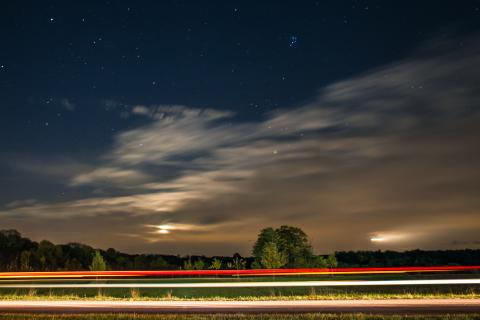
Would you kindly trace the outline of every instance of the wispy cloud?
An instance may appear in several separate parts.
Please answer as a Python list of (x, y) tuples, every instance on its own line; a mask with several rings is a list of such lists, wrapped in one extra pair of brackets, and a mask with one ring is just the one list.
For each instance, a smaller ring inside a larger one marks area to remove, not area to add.
[(71, 180), (71, 185), (74, 186), (89, 184), (118, 184), (124, 187), (132, 184), (136, 185), (149, 179), (148, 176), (138, 171), (129, 169), (125, 169), (106, 167), (100, 167), (87, 172), (81, 173), (75, 176)]
[[(125, 191), (59, 203), (32, 203), (3, 209), (4, 220), (26, 216), (38, 220), (69, 216), (79, 220), (101, 216), (107, 221), (117, 215), (122, 216), (123, 226), (113, 225), (110, 237), (98, 240), (133, 250), (143, 248), (142, 238), (152, 243), (176, 239), (171, 251), (186, 249), (187, 241), (210, 244), (221, 239), (223, 251), (247, 248), (258, 230), (264, 226), (288, 223), (303, 226), (313, 237), (314, 245), (321, 250), (368, 248), (386, 245), (390, 248), (436, 247), (447, 246), (454, 240), (472, 242), (480, 230), (479, 199), (480, 176), (478, 143), (480, 136), (480, 92), (477, 85), (480, 81), (480, 51), (473, 38), (470, 45), (455, 49), (431, 46), (427, 56), (423, 51), (409, 58), (323, 88), (316, 99), (304, 106), (269, 113), (263, 121), (245, 122), (234, 121), (235, 114), (229, 110), (196, 109), (183, 106), (134, 106), (130, 112), (131, 116), (147, 118), (148, 124), (115, 135), (113, 146), (98, 159), (98, 167), (87, 168), (68, 177), (69, 186), (112, 186)], [(190, 226), (188, 230), (178, 229), (154, 236), (146, 225), (167, 225)], [(370, 242), (376, 234), (385, 239), (392, 235), (403, 235), (401, 243), (394, 241)], [(91, 230), (96, 233), (104, 224), (100, 223)], [(127, 240), (121, 234), (139, 235)]]

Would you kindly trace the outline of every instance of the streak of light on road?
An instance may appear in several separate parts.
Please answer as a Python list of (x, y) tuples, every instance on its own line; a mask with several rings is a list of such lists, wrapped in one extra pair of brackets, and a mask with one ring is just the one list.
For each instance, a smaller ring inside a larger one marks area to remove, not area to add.
[(218, 276), (288, 276), (311, 275), (340, 275), (363, 274), (383, 274), (414, 273), (449, 272), (469, 271), (480, 270), (480, 266), (431, 266), (429, 267), (390, 267), (358, 268), (311, 268), (289, 269), (259, 269), (237, 270), (174, 270), (136, 271), (129, 270), (127, 271), (71, 271), (49, 272), (0, 272), (0, 279), (21, 279), (26, 278), (30, 279), (37, 278), (95, 278), (140, 277), (165, 277)]
[(189, 313), (193, 314), (204, 313), (280, 313), (316, 312), (341, 313), (377, 313), (382, 314), (431, 313), (468, 313), (480, 311), (480, 301), (476, 299), (394, 299), (388, 300), (309, 300), (275, 301), (87, 301), (83, 300), (75, 301), (36, 301), (20, 300), (0, 301), (0, 312), (39, 313), (104, 313)]
[(449, 285), (472, 284), (480, 284), (480, 279), (433, 279), (431, 280), (381, 280), (361, 281), (357, 280), (353, 281), (282, 281), (256, 282), (222, 282), (210, 283), (206, 282), (200, 283), (76, 283), (78, 284), (65, 283), (57, 284), (59, 283), (48, 284), (44, 283), (22, 284), (1, 284), (0, 288), (228, 288), (251, 287), (319, 287), (342, 286), (391, 286), (414, 285)]

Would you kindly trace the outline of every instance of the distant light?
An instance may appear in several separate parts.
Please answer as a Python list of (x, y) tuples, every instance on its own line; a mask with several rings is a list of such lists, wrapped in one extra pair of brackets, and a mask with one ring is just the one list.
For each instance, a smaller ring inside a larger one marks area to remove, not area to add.
[(370, 240), (371, 242), (382, 243), (398, 242), (405, 241), (412, 238), (413, 235), (411, 233), (387, 232), (378, 232), (380, 233), (376, 233), (370, 234)]
[(174, 226), (170, 225), (158, 225), (157, 228), (159, 228), (161, 230), (175, 230), (176, 228)]
[(157, 233), (162, 234), (170, 234), (171, 229), (172, 230), (176, 230), (174, 229), (176, 228), (170, 225), (159, 225), (156, 227), (160, 230), (157, 231)]
[(190, 224), (186, 224), (170, 223), (172, 224), (151, 225), (146, 225), (147, 227), (157, 229), (152, 233), (161, 234), (169, 234), (173, 232), (171, 231), (187, 231), (194, 230), (203, 229), (202, 227)]

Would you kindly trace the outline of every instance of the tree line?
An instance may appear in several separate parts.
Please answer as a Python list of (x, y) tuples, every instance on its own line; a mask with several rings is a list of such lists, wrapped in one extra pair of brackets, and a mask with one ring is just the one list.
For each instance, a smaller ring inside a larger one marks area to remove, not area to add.
[(276, 229), (268, 228), (261, 230), (253, 247), (251, 257), (243, 257), (237, 253), (232, 256), (215, 256), (211, 257), (150, 254), (129, 254), (120, 252), (112, 248), (105, 250), (95, 249), (90, 246), (78, 243), (56, 244), (45, 240), (36, 242), (24, 237), (16, 230), (0, 230), (0, 271), (57, 271), (66, 270), (70, 271), (83, 270), (170, 270), (235, 269), (266, 268), (291, 268), (314, 267), (324, 268), (341, 267), (417, 266), (440, 265), (480, 265), (480, 249), (426, 251), (416, 250), (402, 252), (388, 251), (358, 251), (338, 252), (328, 255), (315, 255), (306, 234), (299, 228), (288, 226), (282, 226)]

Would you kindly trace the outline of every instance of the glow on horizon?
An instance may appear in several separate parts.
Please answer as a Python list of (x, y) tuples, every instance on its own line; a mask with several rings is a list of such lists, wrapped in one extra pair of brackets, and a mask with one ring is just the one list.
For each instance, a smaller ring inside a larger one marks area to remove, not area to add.
[(398, 242), (407, 240), (413, 236), (411, 234), (403, 233), (390, 233), (386, 232), (388, 233), (377, 233), (371, 234), (370, 241), (376, 243), (377, 243)]
[(150, 226), (148, 227), (153, 227), (157, 229), (155, 233), (164, 234), (169, 234), (173, 231), (187, 231), (191, 230), (198, 229), (198, 226), (187, 224), (161, 224), (163, 225), (158, 225)]

